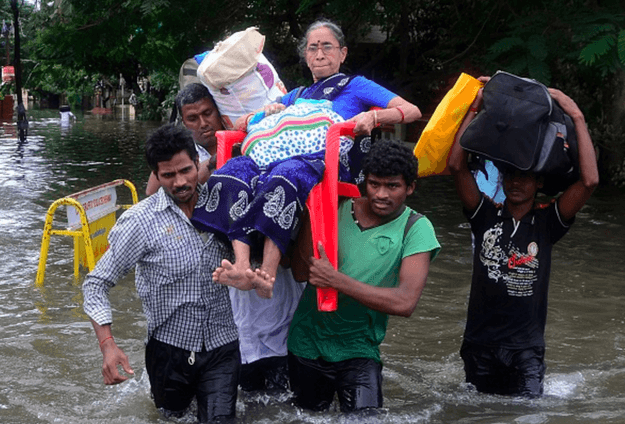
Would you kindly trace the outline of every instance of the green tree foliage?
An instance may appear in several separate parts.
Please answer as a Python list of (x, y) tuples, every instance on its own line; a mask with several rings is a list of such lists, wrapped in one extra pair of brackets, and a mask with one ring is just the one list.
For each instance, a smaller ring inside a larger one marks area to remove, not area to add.
[[(172, 82), (182, 61), (201, 50), (204, 45), (211, 43), (222, 35), (225, 19), (239, 11), (239, 2), (225, 0), (214, 0), (209, 3), (199, 0), (174, 1), (164, 0), (103, 0), (95, 2), (90, 0), (57, 0), (49, 3), (42, 3), (41, 8), (31, 22), (31, 36), (28, 40), (28, 48), (36, 65), (30, 79), (31, 88), (58, 90), (63, 90), (62, 85), (55, 89), (50, 83), (46, 73), (59, 66), (70, 74), (85, 72), (94, 76), (95, 80), (117, 78), (121, 73), (131, 88), (138, 92), (137, 78), (168, 73)], [(149, 94), (156, 96), (156, 104), (162, 103), (173, 87), (156, 84)]]
[(591, 17), (584, 22), (580, 22), (579, 29), (581, 30), (573, 37), (573, 41), (579, 43), (583, 46), (579, 54), (579, 60), (583, 65), (595, 67), (601, 70), (602, 76), (612, 74), (625, 64), (625, 15), (600, 14)]
[(228, 4), (227, 0), (211, 2), (210, 8), (205, 1), (131, 0), (103, 0), (95, 2), (90, 0), (59, 0), (50, 6), (42, 5), (41, 16), (43, 30), (37, 33), (31, 44), (38, 59), (51, 61), (67, 67), (76, 67), (104, 75), (115, 75), (122, 73), (128, 81), (135, 81), (136, 77), (154, 70), (177, 70), (182, 58), (193, 54), (197, 46), (219, 37), (221, 25), (214, 24), (225, 17), (219, 11), (237, 9), (236, 3)]
[(65, 93), (70, 104), (80, 105), (84, 96), (90, 96), (94, 94), (94, 88), (98, 80), (97, 74), (93, 74), (81, 69), (77, 69), (67, 68), (61, 65), (45, 63), (41, 63), (34, 67), (27, 76), (26, 85), (31, 82), (32, 78), (37, 80), (37, 86), (31, 89), (36, 93), (42, 94), (47, 93)]
[[(463, 0), (365, 0), (361, 1), (281, 0), (215, 0), (208, 2), (204, 0), (57, 0), (43, 4), (33, 20), (28, 50), (35, 61), (107, 76), (122, 74), (131, 84), (139, 76), (147, 76), (154, 72), (169, 72), (174, 76), (183, 60), (212, 47), (215, 42), (236, 31), (256, 24), (267, 37), (265, 52), (285, 73), (287, 82), (303, 83), (309, 76), (301, 67), (294, 48), (306, 25), (319, 16), (331, 18), (341, 24), (347, 36), (350, 55), (347, 65), (354, 72), (363, 72), (380, 77), (394, 87), (425, 85), (429, 83), (414, 83), (426, 76), (442, 75), (469, 68), (487, 73), (502, 69), (532, 77), (549, 84), (554, 76), (556, 62), (565, 62), (600, 70), (605, 75), (613, 73), (625, 64), (625, 33), (623, 27), (624, 14), (617, 1), (599, 5), (580, 0), (533, 1)], [(387, 39), (382, 45), (368, 46), (359, 43), (373, 29), (378, 31)]]
[[(608, 116), (617, 121), (616, 115), (610, 112), (625, 80), (625, 4), (617, 0), (387, 0), (202, 0), (53, 0), (28, 16), (26, 57), (31, 60), (25, 67), (30, 87), (87, 93), (86, 85), (102, 79), (111, 81), (121, 74), (138, 95), (137, 78), (148, 77), (151, 84), (143, 103), (151, 104), (156, 116), (162, 116), (176, 90), (178, 70), (184, 60), (213, 47), (216, 41), (250, 26), (257, 26), (266, 37), (264, 53), (275, 65), (288, 88), (310, 83), (310, 74), (297, 55), (296, 45), (307, 25), (319, 17), (331, 18), (345, 30), (349, 51), (345, 71), (372, 77), (430, 113), (461, 71), (476, 75), (490, 75), (500, 69), (533, 78), (571, 94), (583, 108), (591, 125), (601, 126), (600, 120)], [(59, 68), (65, 72), (66, 81), (57, 81)], [(625, 158), (625, 142), (614, 139), (611, 143), (621, 144)], [(382, 43), (371, 41), (372, 33), (383, 39)]]
[(616, 4), (612, 7), (605, 7), (589, 10), (585, 1), (547, 3), (538, 9), (518, 8), (518, 14), (511, 14), (504, 20), (506, 32), (505, 37), (497, 37), (495, 42), (488, 48), (488, 54), (485, 58), (487, 64), (505, 66), (512, 72), (529, 76), (547, 84), (551, 83), (553, 73), (557, 62), (567, 62), (576, 66), (589, 67), (600, 71), (603, 77), (616, 72), (625, 65), (625, 55), (618, 52), (625, 52), (625, 35), (623, 24), (625, 17), (622, 9)]

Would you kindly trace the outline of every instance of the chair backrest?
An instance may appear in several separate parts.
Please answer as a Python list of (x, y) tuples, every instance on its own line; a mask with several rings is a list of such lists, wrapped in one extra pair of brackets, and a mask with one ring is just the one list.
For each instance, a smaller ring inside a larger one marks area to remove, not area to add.
[[(343, 122), (331, 125), (326, 136), (325, 169), (321, 182), (316, 185), (310, 193), (306, 203), (310, 215), (314, 256), (319, 258), (318, 243), (321, 242), (324, 246), (329, 259), (336, 270), (338, 265), (338, 196), (360, 197), (359, 189), (353, 184), (342, 183), (338, 181), (339, 158), (340, 136), (354, 136), (353, 130), (355, 126), (355, 122)], [(244, 140), (246, 133), (242, 131), (218, 131), (216, 135), (217, 139), (217, 168), (221, 167), (232, 155), (232, 147)], [(336, 290), (328, 288), (317, 288), (317, 301), (319, 310), (331, 312), (336, 310), (338, 306), (338, 294)]]

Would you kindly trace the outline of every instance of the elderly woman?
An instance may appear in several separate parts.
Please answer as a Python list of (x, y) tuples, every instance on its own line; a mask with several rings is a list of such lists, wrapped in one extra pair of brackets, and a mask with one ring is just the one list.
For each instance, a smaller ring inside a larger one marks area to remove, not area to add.
[[(231, 159), (226, 166), (213, 173), (208, 182), (208, 195), (199, 202), (192, 220), (197, 227), (225, 235), (233, 244), (235, 263), (224, 260), (213, 276), (215, 281), (245, 290), (256, 289), (259, 295), (270, 298), (278, 263), (286, 251), (311, 188), (321, 180), (324, 169), (324, 150), (301, 153), (302, 154), (261, 167), (247, 155)], [(264, 108), (265, 116), (281, 112), (287, 107), (295, 104), (297, 99), (322, 100), (331, 101), (331, 110), (346, 120), (355, 121), (355, 134), (369, 134), (378, 124), (409, 123), (422, 116), (417, 107), (377, 84), (361, 76), (349, 76), (338, 72), (347, 55), (343, 32), (337, 25), (328, 21), (317, 21), (308, 28), (300, 45), (300, 53), (313, 75), (314, 84), (307, 88), (294, 90), (286, 94), (279, 103), (269, 105)], [(340, 175), (342, 180), (353, 181), (360, 171), (358, 163), (368, 148), (368, 142), (355, 143), (341, 158)], [(261, 267), (252, 271), (250, 264), (250, 252), (258, 234), (264, 237)], [(235, 124), (235, 128), (247, 130), (254, 113), (241, 117)]]

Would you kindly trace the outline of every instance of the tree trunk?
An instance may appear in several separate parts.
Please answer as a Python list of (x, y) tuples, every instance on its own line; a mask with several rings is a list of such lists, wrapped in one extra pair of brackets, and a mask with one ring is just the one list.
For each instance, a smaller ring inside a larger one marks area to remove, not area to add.
[(599, 133), (605, 135), (605, 140), (596, 140), (601, 144), (605, 144), (606, 150), (600, 152), (600, 169), (604, 175), (610, 176), (611, 182), (620, 185), (625, 185), (625, 70), (621, 70), (614, 79), (615, 94), (610, 105), (606, 105), (608, 109), (606, 115), (606, 128), (599, 129)]

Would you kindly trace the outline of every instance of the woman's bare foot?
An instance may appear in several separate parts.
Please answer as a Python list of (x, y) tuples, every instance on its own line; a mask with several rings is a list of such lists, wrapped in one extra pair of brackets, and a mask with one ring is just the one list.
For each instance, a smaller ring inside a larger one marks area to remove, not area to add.
[(272, 296), (274, 283), (275, 281), (275, 276), (271, 276), (270, 274), (263, 270), (259, 268), (254, 271), (250, 270), (246, 271), (246, 276), (248, 280), (252, 282), (253, 287), (256, 291), (259, 297), (270, 299)]
[(253, 281), (247, 277), (248, 271), (252, 272), (247, 263), (247, 265), (242, 262), (236, 262), (233, 264), (224, 258), (221, 263), (221, 267), (216, 268), (213, 274), (213, 281), (222, 284), (246, 291), (250, 290), (255, 288)]

